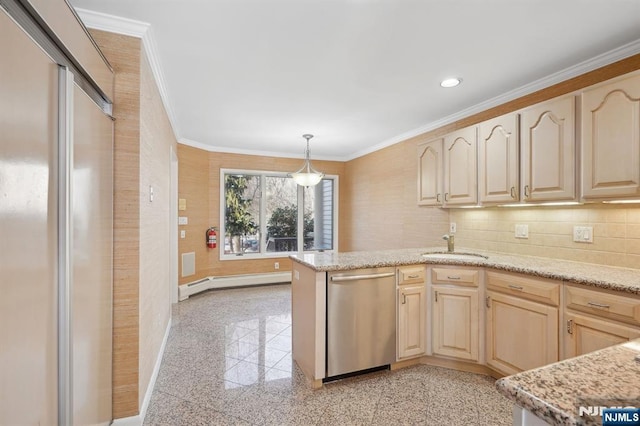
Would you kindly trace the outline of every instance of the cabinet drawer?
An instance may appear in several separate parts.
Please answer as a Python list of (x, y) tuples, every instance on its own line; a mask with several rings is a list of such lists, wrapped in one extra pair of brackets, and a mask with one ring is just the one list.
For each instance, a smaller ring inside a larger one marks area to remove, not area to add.
[(478, 286), (478, 276), (479, 272), (477, 270), (473, 270), (449, 268), (432, 268), (432, 281), (435, 285), (439, 283), (456, 284), (466, 286)]
[(398, 268), (398, 284), (401, 285), (421, 283), (425, 282), (425, 277), (426, 275), (424, 266), (414, 266), (412, 267), (404, 267)]
[(593, 315), (614, 319), (625, 322), (635, 324), (640, 324), (640, 299), (630, 296), (618, 295), (569, 285), (565, 285), (565, 298), (567, 308), (589, 313)]
[(549, 304), (555, 306), (559, 305), (560, 282), (556, 281), (539, 278), (534, 279), (519, 275), (494, 272), (487, 272), (487, 288), (493, 290), (523, 298)]

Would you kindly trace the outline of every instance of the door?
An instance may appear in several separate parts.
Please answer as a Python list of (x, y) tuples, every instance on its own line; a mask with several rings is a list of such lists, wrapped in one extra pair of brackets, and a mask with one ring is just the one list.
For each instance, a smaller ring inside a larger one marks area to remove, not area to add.
[(442, 191), (443, 187), (443, 139), (438, 139), (418, 146), (418, 205), (442, 205), (443, 197)]
[(479, 326), (478, 289), (456, 288), (441, 286), (432, 286), (432, 319), (433, 329), (432, 338), (434, 354), (458, 358), (471, 361), (478, 361), (479, 349)]
[(73, 142), (72, 207), (73, 229), (72, 236), (73, 246), (72, 309), (72, 338), (73, 418), (74, 424), (107, 424), (111, 421), (112, 365), (112, 302), (113, 204), (112, 200), (113, 188), (113, 121), (74, 83), (73, 88)]
[(424, 284), (419, 286), (412, 286), (400, 287), (398, 290), (398, 359), (407, 358), (424, 354), (426, 350), (426, 335), (425, 331), (426, 323), (426, 293)]
[(518, 190), (519, 162), (518, 113), (510, 113), (481, 123), (478, 127), (478, 143), (479, 187), (480, 199), (481, 203), (515, 202), (519, 200)]
[(487, 292), (487, 319), (486, 323), (487, 353), (487, 364), (505, 374), (513, 374), (558, 361), (558, 309), (553, 307), (515, 297), (493, 292)]
[(621, 343), (640, 337), (640, 328), (619, 324), (615, 322), (602, 320), (593, 318), (587, 316), (568, 312), (565, 315), (566, 324), (564, 338), (565, 357), (568, 358), (581, 355)]
[(444, 139), (444, 170), (445, 174), (444, 183), (444, 205), (472, 205), (477, 203), (477, 152), (476, 127), (469, 127), (454, 132), (448, 135)]
[(582, 98), (582, 183), (583, 197), (590, 199), (640, 196), (640, 75), (636, 74), (630, 77), (584, 91)]
[(569, 96), (545, 102), (521, 112), (521, 149), (522, 193), (524, 201), (557, 201), (564, 200), (569, 201), (575, 199), (575, 96)]
[(58, 424), (57, 338), (58, 248), (57, 244), (58, 210), (57, 150), (58, 108), (58, 66), (0, 9), (0, 35), (3, 51), (0, 71), (0, 241), (0, 342), (0, 424)]

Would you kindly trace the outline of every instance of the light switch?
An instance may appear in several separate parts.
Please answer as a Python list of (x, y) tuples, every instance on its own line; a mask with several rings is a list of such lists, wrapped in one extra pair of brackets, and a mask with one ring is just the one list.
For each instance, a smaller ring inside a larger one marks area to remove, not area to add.
[(527, 239), (529, 238), (528, 229), (528, 225), (526, 224), (516, 224), (515, 227), (515, 236), (516, 238)]
[(153, 186), (149, 186), (149, 201), (152, 202), (153, 202), (154, 196), (154, 190)]
[(183, 239), (186, 237), (186, 230), (181, 230), (180, 233), (180, 238)]
[(593, 243), (593, 227), (583, 226), (573, 226), (573, 241), (580, 243)]
[(178, 210), (182, 211), (186, 210), (186, 199), (182, 198), (181, 197), (178, 201)]

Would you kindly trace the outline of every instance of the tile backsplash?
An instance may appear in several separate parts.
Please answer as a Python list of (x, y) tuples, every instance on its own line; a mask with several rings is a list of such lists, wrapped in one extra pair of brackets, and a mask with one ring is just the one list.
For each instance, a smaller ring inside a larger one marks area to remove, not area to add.
[[(456, 243), (457, 247), (464, 247), (516, 254), (537, 256), (631, 268), (640, 268), (640, 205), (635, 204), (629, 206), (593, 204), (581, 206), (504, 208), (494, 207), (479, 209), (450, 209), (450, 222), (457, 223)], [(593, 243), (579, 243), (573, 241), (573, 226), (584, 226), (593, 227)], [(525, 239), (515, 237), (516, 225), (528, 225), (529, 238)]]

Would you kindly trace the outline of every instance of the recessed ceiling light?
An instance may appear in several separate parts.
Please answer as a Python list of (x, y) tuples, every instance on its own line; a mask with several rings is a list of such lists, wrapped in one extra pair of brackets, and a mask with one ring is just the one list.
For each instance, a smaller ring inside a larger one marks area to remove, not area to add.
[(458, 85), (462, 82), (462, 78), (447, 78), (440, 83), (441, 87), (447, 88), (454, 87)]

